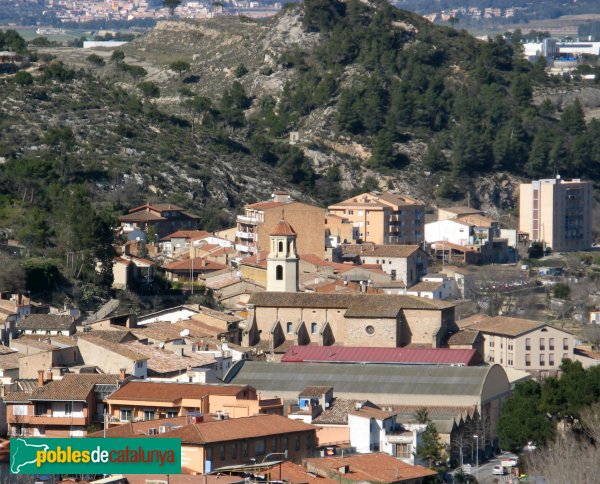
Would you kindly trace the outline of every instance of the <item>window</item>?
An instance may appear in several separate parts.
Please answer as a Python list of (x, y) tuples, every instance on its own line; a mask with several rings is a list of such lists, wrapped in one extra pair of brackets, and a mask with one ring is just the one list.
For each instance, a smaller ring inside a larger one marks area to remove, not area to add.
[(490, 339), (489, 343), (489, 347), (493, 348), (494, 346), (494, 340), (492, 339)]
[(284, 248), (283, 250), (283, 243), (284, 242), (280, 241), (278, 243), (278, 252), (283, 252)]
[(549, 350), (554, 350), (554, 338), (549, 338), (548, 343)]
[(563, 338), (563, 348), (564, 350), (568, 350), (569, 348), (569, 342), (568, 338)]
[(291, 334), (293, 331), (293, 323), (291, 322), (287, 322), (286, 329), (288, 334)]
[(277, 452), (277, 438), (272, 438), (271, 445), (271, 452)]
[(540, 354), (539, 357), (539, 365), (541, 366), (545, 366), (545, 356), (544, 354)]
[(265, 440), (263, 439), (259, 439), (255, 441), (255, 455), (264, 455), (265, 453)]
[(45, 416), (47, 413), (47, 406), (45, 402), (35, 403), (35, 415), (38, 416)]
[(539, 341), (539, 348), (541, 351), (545, 350), (545, 340), (544, 338), (540, 338)]
[(137, 363), (136, 361), (136, 367), (139, 368), (143, 368), (143, 363), (142, 361), (138, 361)]
[(369, 325), (365, 327), (365, 330), (368, 335), (373, 335), (375, 333), (375, 329), (374, 326), (370, 325)]
[(311, 434), (308, 434), (306, 437), (306, 449), (311, 449), (312, 447), (312, 438)]
[(219, 448), (219, 456), (220, 460), (225, 460), (225, 446), (223, 445), (222, 444)]
[(144, 420), (153, 420), (155, 417), (155, 410), (144, 410)]
[(410, 444), (395, 444), (395, 456), (401, 458), (410, 458), (412, 455), (410, 449)]
[(391, 274), (390, 274), (392, 282), (393, 281), (395, 281), (397, 276), (396, 270), (391, 270)]
[(206, 460), (208, 461), (212, 461), (213, 457), (212, 447), (206, 447)]
[(131, 421), (132, 417), (132, 410), (130, 409), (121, 409), (120, 412), (120, 420), (123, 421)]
[(317, 332), (318, 326), (316, 322), (312, 322), (311, 325), (311, 334), (317, 334)]
[(24, 416), (28, 415), (28, 406), (26, 405), (14, 405), (12, 406), (13, 412), (13, 416)]
[(569, 359), (569, 355), (566, 353), (564, 353), (562, 357), (562, 361), (563, 360)]
[(525, 357), (525, 366), (531, 366), (531, 356), (530, 354), (526, 354)]
[(300, 436), (298, 435), (295, 440), (295, 450), (300, 450), (301, 444), (300, 440)]
[(549, 361), (549, 366), (553, 366), (555, 365), (554, 354), (550, 353), (552, 354), (549, 354), (548, 363)]
[(513, 361), (510, 357), (507, 361), (508, 366), (513, 366)]
[(178, 413), (177, 411), (167, 411), (166, 414), (166, 418), (173, 418), (177, 417)]
[(282, 450), (288, 450), (288, 437), (283, 437), (282, 436), (281, 441)]
[(354, 213), (354, 211), (352, 210), (348, 210), (347, 213), (349, 215), (353, 215)]
[(243, 457), (247, 457), (248, 455), (248, 445), (247, 441), (243, 441), (245, 442), (242, 442), (242, 451)]
[(531, 339), (526, 337), (525, 346), (526, 351), (530, 351), (531, 349)]
[(72, 412), (72, 402), (66, 402), (64, 405), (64, 412), (65, 416), (71, 416)]
[(507, 343), (507, 349), (509, 350), (513, 350), (513, 344), (512, 339), (511, 341)]
[(236, 459), (237, 457), (237, 444), (234, 443), (231, 448), (231, 455), (232, 459)]
[(283, 266), (281, 265), (277, 265), (276, 268), (276, 280), (283, 280)]

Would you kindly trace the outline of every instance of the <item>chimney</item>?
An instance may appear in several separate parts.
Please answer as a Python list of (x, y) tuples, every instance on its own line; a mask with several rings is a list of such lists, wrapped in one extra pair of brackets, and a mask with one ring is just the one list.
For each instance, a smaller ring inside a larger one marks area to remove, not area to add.
[(126, 369), (124, 368), (120, 368), (119, 371), (119, 381), (124, 381), (126, 377)]
[(17, 295), (17, 305), (18, 307), (22, 306), (23, 301), (22, 299), (22, 295), (23, 294), (19, 293)]
[(53, 380), (53, 373), (51, 368), (50, 367), (47, 371), (47, 376), (46, 381), (50, 381), (49, 382)]
[(44, 370), (42, 369), (43, 370), (38, 370), (38, 387), (43, 387), (44, 383)]

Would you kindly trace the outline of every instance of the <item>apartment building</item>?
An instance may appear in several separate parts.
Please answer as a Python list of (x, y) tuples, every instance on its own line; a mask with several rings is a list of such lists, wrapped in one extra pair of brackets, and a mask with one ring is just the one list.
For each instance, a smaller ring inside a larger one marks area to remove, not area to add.
[(506, 368), (511, 368), (543, 374), (558, 371), (563, 359), (574, 359), (574, 338), (573, 334), (549, 325), (543, 322), (502, 316), (490, 317), (480, 315), (472, 319), (477, 322), (464, 328), (471, 331), (477, 331), (483, 336), (483, 359), (490, 364), (496, 363)]
[(266, 250), (269, 246), (269, 235), (283, 218), (293, 226), (297, 233), (297, 250), (299, 254), (312, 254), (323, 258), (325, 250), (325, 210), (319, 207), (295, 201), (285, 192), (275, 192), (271, 200), (259, 202), (245, 206), (245, 214), (237, 216), (236, 222), (237, 226), (235, 244), (235, 248), (244, 255), (255, 254), (260, 250)]
[(394, 193), (373, 191), (361, 194), (328, 207), (329, 213), (347, 219), (352, 223), (353, 229), (352, 239), (355, 243), (372, 242), (378, 244), (421, 244), (424, 239), (424, 205), (411, 197)]
[(573, 251), (590, 249), (592, 241), (592, 194), (593, 186), (592, 182), (578, 179), (566, 180), (557, 177), (552, 179), (542, 179), (520, 185), (520, 197), (519, 230), (528, 234), (531, 241), (540, 242), (555, 251)]
[(136, 229), (141, 229), (147, 232), (152, 230), (160, 239), (178, 230), (191, 230), (197, 228), (199, 217), (188, 212), (183, 208), (173, 204), (164, 203), (162, 204), (147, 204), (130, 209), (128, 213), (118, 218), (123, 232), (128, 233)]
[(110, 421), (117, 424), (131, 421), (150, 420), (173, 417), (191, 414), (218, 414), (232, 418), (243, 417), (269, 413), (282, 413), (283, 403), (279, 398), (260, 399), (255, 389), (246, 385), (217, 385), (182, 383), (137, 381), (130, 381), (110, 396), (107, 400), (109, 409)]
[(183, 473), (210, 473), (229, 466), (243, 465), (252, 462), (260, 463), (269, 458), (274, 461), (286, 459), (298, 463), (316, 454), (316, 427), (278, 415), (259, 415), (236, 419), (227, 419), (210, 422), (193, 423), (164, 433), (159, 433), (151, 438), (181, 438), (182, 449), (181, 453)]
[(120, 379), (120, 375), (96, 374), (67, 374), (60, 380), (52, 380), (52, 372), (45, 373), (43, 369), (38, 371), (38, 385), (32, 392), (20, 391), (7, 394), (4, 399), (7, 409), (8, 434), (12, 436), (41, 437), (85, 437), (90, 426), (95, 422), (102, 426), (102, 411), (106, 396), (116, 390)]

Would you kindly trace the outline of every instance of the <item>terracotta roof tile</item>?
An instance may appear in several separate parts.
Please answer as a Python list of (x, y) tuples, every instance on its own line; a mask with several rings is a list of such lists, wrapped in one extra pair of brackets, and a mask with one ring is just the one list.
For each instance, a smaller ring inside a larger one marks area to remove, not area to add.
[(278, 478), (281, 474), (281, 480), (293, 484), (339, 484), (339, 481), (309, 473), (305, 468), (300, 465), (287, 461), (285, 461), (278, 466), (276, 471), (272, 472), (271, 476), (276, 475)]
[(408, 288), (408, 291), (419, 292), (433, 292), (437, 290), (441, 287), (443, 287), (443, 282), (429, 281), (422, 281)]
[(32, 392), (30, 400), (50, 400), (61, 401), (66, 400), (81, 401), (85, 401), (96, 384), (117, 384), (119, 380), (119, 375), (99, 374), (85, 374), (65, 374), (61, 380), (55, 380), (48, 383)]
[(214, 356), (196, 354), (191, 352), (180, 356), (170, 351), (159, 348), (153, 345), (146, 345), (136, 341), (125, 343), (127, 347), (134, 351), (147, 357), (147, 367), (149, 376), (159, 376), (165, 374), (169, 374), (184, 370), (185, 371), (190, 367), (195, 368), (214, 364), (215, 360)]
[(270, 233), (270, 236), (291, 236), (296, 235), (296, 233), (290, 224), (285, 220), (281, 220)]
[(248, 386), (234, 385), (218, 385), (183, 383), (136, 381), (130, 381), (121, 387), (118, 391), (111, 395), (109, 399), (113, 402), (120, 400), (133, 400), (140, 401), (149, 400), (153, 401), (176, 402), (184, 398), (201, 398), (209, 394), (220, 395), (236, 395), (245, 389)]
[(470, 329), (486, 333), (490, 333), (514, 337), (548, 325), (545, 322), (516, 318), (501, 316), (497, 316), (495, 317), (489, 318), (467, 327)]
[(169, 322), (163, 321), (156, 321), (158, 322), (149, 323), (143, 326), (137, 328), (133, 328), (129, 331), (139, 339), (150, 339), (156, 341), (165, 342), (182, 339), (180, 334), (182, 330), (177, 326)]
[(440, 211), (441, 210), (459, 215), (476, 214), (481, 214), (482, 212), (481, 210), (470, 207), (460, 206), (455, 206), (453, 207), (440, 207)]
[(447, 343), (449, 346), (460, 345), (470, 345), (474, 344), (480, 332), (474, 330), (464, 329), (466, 330), (461, 330), (453, 334), (448, 338)]
[(86, 341), (96, 346), (115, 353), (130, 359), (133, 361), (140, 361), (147, 360), (147, 357), (139, 353), (129, 350), (125, 345), (106, 340), (99, 337), (93, 336), (85, 333), (78, 336), (78, 339)]
[(135, 335), (131, 331), (123, 330), (109, 329), (111, 330), (93, 330), (86, 333), (87, 335), (100, 338), (107, 341), (115, 343), (121, 343), (129, 339), (136, 339)]
[[(376, 483), (392, 483), (415, 480), (437, 475), (437, 472), (421, 466), (413, 466), (405, 463), (387, 454), (381, 453), (374, 453), (370, 454), (360, 454), (342, 457), (309, 458), (304, 462), (309, 471), (315, 471), (319, 474), (346, 480)], [(348, 466), (348, 472), (342, 474), (338, 471), (342, 466)]]
[(4, 402), (11, 403), (28, 402), (30, 398), (32, 393), (30, 392), (22, 391), (19, 391), (15, 392), (8, 393), (3, 397)]
[(252, 204), (246, 205), (246, 208), (261, 210), (268, 209), (284, 205), (286, 204), (281, 202), (267, 201), (261, 201)]
[(348, 414), (355, 409), (357, 405), (361, 405), (365, 403), (365, 400), (347, 399), (335, 397), (328, 408), (324, 409), (320, 415), (312, 421), (316, 425), (322, 424), (339, 425), (348, 425)]
[(209, 443), (224, 442), (244, 439), (277, 435), (295, 432), (315, 431), (316, 427), (297, 420), (293, 420), (279, 415), (273, 414), (269, 415), (261, 415), (193, 424), (172, 431), (168, 433), (155, 436), (155, 438), (165, 437), (180, 438), (183, 444), (190, 444), (203, 445)]
[(320, 397), (324, 394), (325, 394), (329, 391), (334, 387), (322, 386), (310, 386), (312, 387), (307, 387), (301, 392), (299, 396), (304, 397)]
[(168, 241), (174, 238), (181, 238), (192, 239), (190, 238), (198, 239), (205, 238), (211, 236), (211, 233), (203, 230), (179, 230), (166, 236), (159, 240), (164, 241)]
[(197, 257), (192, 259), (187, 259), (179, 261), (175, 261), (165, 265), (162, 268), (167, 271), (189, 271), (200, 272), (221, 270), (227, 268), (227, 266), (223, 264), (201, 258)]
[(46, 314), (30, 314), (17, 323), (17, 329), (22, 330), (52, 330), (59, 331), (68, 330), (74, 326), (74, 317), (68, 315)]
[(0, 369), (6, 370), (11, 369), (19, 369), (19, 355), (16, 351), (11, 353), (0, 354)]
[[(169, 431), (174, 429), (174, 427), (180, 427), (189, 424), (191, 420), (190, 416), (185, 415), (176, 417), (157, 419), (145, 421), (129, 422), (112, 427), (106, 429), (106, 437), (113, 438), (138, 438), (141, 433), (147, 433), (149, 429), (154, 428), (158, 429), (158, 427), (163, 426)], [(104, 429), (93, 433), (88, 433), (86, 437), (103, 437), (104, 433)]]
[(420, 250), (419, 245), (384, 245), (374, 246), (374, 244), (368, 245), (348, 245), (342, 247), (343, 253), (357, 254), (363, 257), (377, 257), (400, 258), (405, 258)]

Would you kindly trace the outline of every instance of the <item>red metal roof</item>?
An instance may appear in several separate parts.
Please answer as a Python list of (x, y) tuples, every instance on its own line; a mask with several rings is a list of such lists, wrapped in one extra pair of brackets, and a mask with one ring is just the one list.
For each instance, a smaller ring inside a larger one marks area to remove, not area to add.
[(475, 349), (423, 348), (391, 348), (367, 347), (320, 346), (294, 346), (287, 351), (281, 361), (285, 363), (377, 363), (404, 364), (428, 364), (473, 366), (482, 363), (482, 359)]

